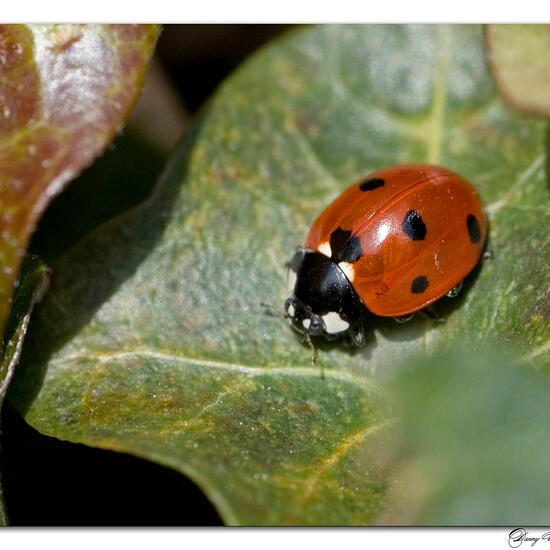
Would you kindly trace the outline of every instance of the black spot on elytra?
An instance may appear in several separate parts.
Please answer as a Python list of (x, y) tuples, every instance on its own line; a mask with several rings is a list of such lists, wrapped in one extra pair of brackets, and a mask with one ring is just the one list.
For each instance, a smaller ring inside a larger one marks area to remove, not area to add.
[(372, 191), (379, 188), (384, 186), (385, 182), (383, 179), (379, 178), (369, 178), (371, 179), (367, 179), (360, 183), (359, 187), (361, 191)]
[(362, 254), (359, 238), (355, 236), (353, 236), (351, 231), (343, 230), (342, 228), (338, 228), (331, 234), (330, 241), (330, 245), (332, 253), (332, 259), (338, 263), (342, 261), (352, 263), (358, 260)]
[(415, 294), (419, 294), (422, 293), (428, 288), (429, 284), (427, 277), (423, 276), (418, 276), (412, 281), (411, 288), (411, 292)]
[(481, 236), (481, 231), (479, 223), (477, 219), (473, 214), (469, 214), (466, 221), (467, 225), (468, 232), (470, 240), (474, 245), (480, 242)]
[(415, 210), (409, 210), (405, 216), (402, 223), (402, 227), (405, 234), (413, 240), (422, 240), (425, 238), (427, 231), (426, 226), (419, 212)]

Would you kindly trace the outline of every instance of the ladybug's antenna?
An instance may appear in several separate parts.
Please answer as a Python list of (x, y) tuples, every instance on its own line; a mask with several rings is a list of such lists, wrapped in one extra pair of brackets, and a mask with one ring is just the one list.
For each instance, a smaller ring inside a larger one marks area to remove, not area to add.
[(261, 301), (260, 304), (262, 307), (266, 308), (267, 311), (271, 316), (276, 317), (283, 319), (288, 319), (289, 317), (287, 313), (283, 313), (280, 309), (269, 303)]

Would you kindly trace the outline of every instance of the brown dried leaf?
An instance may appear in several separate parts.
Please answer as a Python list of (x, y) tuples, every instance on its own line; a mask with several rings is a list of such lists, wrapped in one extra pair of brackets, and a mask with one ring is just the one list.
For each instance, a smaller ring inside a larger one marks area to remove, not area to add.
[(142, 86), (147, 66), (158, 35), (158, 25), (74, 25), (0, 25), (0, 334), (4, 327), (22, 257), (38, 218), (52, 198), (102, 151), (128, 116)]
[(520, 24), (522, 25), (488, 25), (485, 29), (485, 35), (488, 52), (489, 64), (498, 92), (509, 106), (528, 115), (546, 118), (550, 117), (550, 98), (548, 91), (550, 84), (550, 25)]

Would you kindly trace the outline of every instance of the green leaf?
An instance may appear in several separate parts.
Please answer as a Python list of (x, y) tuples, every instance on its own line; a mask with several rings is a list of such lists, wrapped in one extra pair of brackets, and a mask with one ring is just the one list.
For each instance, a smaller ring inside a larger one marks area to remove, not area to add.
[(521, 25), (487, 25), (486, 30), (486, 39), (488, 50), (488, 57), (497, 88), (503, 99), (513, 108), (527, 114), (546, 118), (550, 118), (550, 99), (548, 95), (548, 90), (550, 86), (550, 25), (542, 25), (525, 24)]
[(152, 53), (158, 32), (158, 26), (148, 25), (1, 25), (0, 30), (0, 261), (0, 333), (2, 333), (9, 310), (13, 289), (29, 239), (39, 217), (52, 198), (108, 145), (126, 118), (140, 91), (149, 59)]
[[(11, 397), (29, 423), (44, 433), (77, 442), (136, 454), (172, 467), (192, 477), (210, 497), (228, 524), (367, 524), (379, 517), (391, 481), (382, 452), (393, 416), (383, 383), (409, 357), (445, 349), (457, 338), (474, 348), (510, 345), (523, 359), (544, 367), (549, 361), (549, 242), (547, 237), (548, 193), (545, 177), (545, 125), (511, 114), (495, 95), (485, 63), (482, 29), (476, 26), (327, 26), (298, 30), (255, 56), (222, 87), (171, 162), (150, 202), (97, 230), (56, 263), (53, 287), (37, 317)], [(442, 326), (421, 318), (402, 326), (390, 319), (375, 321), (365, 349), (350, 351), (338, 344), (319, 343), (325, 376), (310, 365), (309, 351), (284, 321), (265, 314), (261, 301), (281, 305), (285, 297), (286, 263), (322, 207), (353, 181), (379, 167), (408, 161), (437, 163), (449, 167), (473, 182), (485, 202), (490, 219), (490, 245), (495, 257), (470, 277), (460, 298), (441, 305), (448, 322)]]
[[(5, 335), (5, 346), (0, 362), (0, 409), (21, 354), (22, 347), (32, 310), (35, 304), (42, 296), (45, 290), (48, 278), (46, 266), (35, 257), (29, 255), (23, 265), (22, 272)], [(7, 520), (2, 495), (2, 488), (0, 484), (0, 525), (7, 525)]]
[(548, 425), (550, 384), (548, 377), (514, 365), (504, 356), (475, 355), (455, 352), (426, 361), (418, 362), (395, 382), (395, 402), (399, 404), (400, 442), (395, 477), (399, 480), (392, 498), (396, 508), (403, 512), (379, 520), (384, 523), (435, 525), (547, 525), (550, 496), (547, 488), (550, 475)]

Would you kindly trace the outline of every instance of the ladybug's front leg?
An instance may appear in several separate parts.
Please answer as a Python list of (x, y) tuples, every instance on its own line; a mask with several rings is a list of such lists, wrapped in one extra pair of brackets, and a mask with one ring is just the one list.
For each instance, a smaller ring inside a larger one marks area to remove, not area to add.
[(346, 344), (350, 351), (357, 347), (364, 347), (366, 340), (365, 327), (365, 323), (364, 316), (360, 315), (355, 321), (350, 323), (350, 327), (345, 332), (340, 335), (341, 341)]

